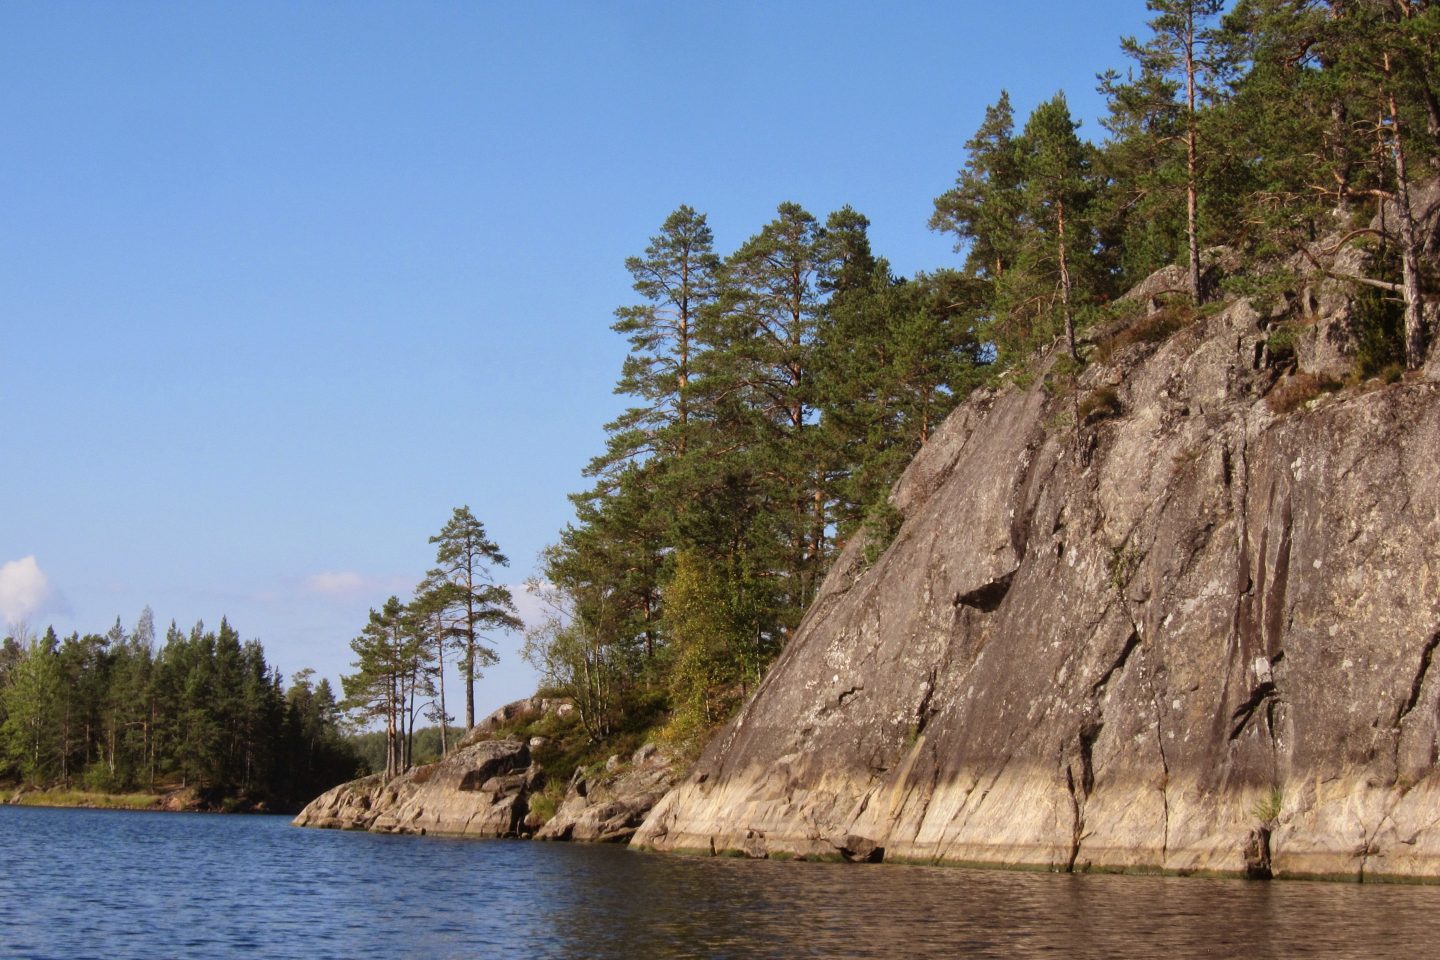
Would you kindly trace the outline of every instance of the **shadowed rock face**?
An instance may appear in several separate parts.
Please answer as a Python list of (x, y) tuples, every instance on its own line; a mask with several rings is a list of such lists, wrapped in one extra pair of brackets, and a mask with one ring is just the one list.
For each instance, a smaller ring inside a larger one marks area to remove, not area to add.
[(1430, 669), (1440, 638), (1440, 384), (1421, 379), (1322, 397), (1281, 417), (1262, 399), (1278, 376), (1263, 364), (1266, 319), (1243, 300), (1154, 344), (1132, 343), (1084, 371), (1076, 396), (1112, 387), (1121, 411), (1074, 429), (1068, 390), (1010, 387), (967, 400), (922, 450), (893, 493), (906, 522), (888, 551), (867, 571), (859, 542), (843, 552), (807, 618), (750, 703), (710, 746), (691, 776), (656, 806), (633, 841), (649, 848), (1021, 865), (1289, 876), (1440, 876), (1440, 778), (1436, 774), (1440, 671)]

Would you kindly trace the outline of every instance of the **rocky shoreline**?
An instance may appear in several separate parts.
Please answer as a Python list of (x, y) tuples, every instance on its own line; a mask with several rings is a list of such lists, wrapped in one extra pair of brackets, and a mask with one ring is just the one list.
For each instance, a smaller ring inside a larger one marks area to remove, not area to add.
[(510, 837), (598, 842), (627, 842), (653, 806), (679, 778), (674, 763), (653, 745), (644, 745), (629, 758), (611, 757), (603, 770), (588, 776), (577, 769), (553, 815), (542, 820), (531, 805), (547, 783), (547, 773), (531, 754), (540, 743), (496, 735), (502, 725), (562, 713), (573, 708), (564, 700), (529, 698), (504, 706), (479, 724), (469, 737), (442, 760), (413, 769), (387, 782), (378, 774), (335, 787), (307, 805), (293, 821), (298, 826), (404, 834), (505, 838)]

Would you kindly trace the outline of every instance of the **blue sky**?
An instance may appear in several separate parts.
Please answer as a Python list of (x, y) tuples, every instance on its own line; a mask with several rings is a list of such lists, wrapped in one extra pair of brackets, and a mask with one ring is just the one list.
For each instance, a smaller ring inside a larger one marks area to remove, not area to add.
[[(633, 300), (623, 265), (682, 202), (708, 213), (720, 250), (733, 249), (791, 199), (822, 216), (847, 202), (872, 219), (872, 244), (904, 274), (956, 263), (950, 241), (925, 229), (934, 197), (948, 188), (986, 105), (1007, 87), (1019, 116), (1063, 88), (1087, 135), (1099, 136), (1095, 73), (1122, 64), (1117, 38), (1143, 30), (1143, 0), (986, 3), (25, 3), (0, 3), (0, 619), (96, 632), (151, 605), (160, 623), (229, 620), (288, 674), (308, 665), (335, 679), (349, 667), (348, 641), (391, 592), (404, 598), (434, 559), (429, 540), (457, 505), (468, 504), (514, 561), (501, 579), (519, 585), (571, 514), (567, 498), (624, 400), (611, 394), (626, 344), (608, 329), (614, 309)], [(509, 637), (478, 698), (488, 708), (529, 693), (535, 682)]]

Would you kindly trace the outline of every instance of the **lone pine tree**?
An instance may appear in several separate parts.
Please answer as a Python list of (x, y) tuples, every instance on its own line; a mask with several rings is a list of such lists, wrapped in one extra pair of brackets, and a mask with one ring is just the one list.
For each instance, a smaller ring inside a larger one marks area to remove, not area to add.
[(475, 684), (481, 668), (499, 662), (496, 651), (485, 643), (487, 630), (519, 630), (523, 625), (515, 610), (512, 592), (506, 587), (494, 582), (492, 568), (508, 566), (508, 559), (488, 536), (483, 523), (474, 516), (467, 505), (454, 508), (452, 517), (430, 542), (437, 545), (436, 565), (441, 575), (455, 587), (456, 626), (462, 643), (461, 669), (466, 685), (466, 730), (473, 729), (475, 722)]

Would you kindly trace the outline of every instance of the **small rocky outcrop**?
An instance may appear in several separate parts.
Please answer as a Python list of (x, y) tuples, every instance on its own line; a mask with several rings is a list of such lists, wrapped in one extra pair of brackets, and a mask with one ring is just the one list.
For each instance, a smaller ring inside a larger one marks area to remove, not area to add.
[(636, 751), (627, 764), (614, 756), (606, 763), (606, 772), (588, 779), (579, 769), (571, 780), (565, 799), (553, 817), (536, 831), (536, 839), (567, 840), (591, 842), (626, 842), (632, 837), (650, 810), (674, 784), (679, 777), (673, 762), (653, 745), (647, 744)]
[[(1165, 276), (1139, 292), (1137, 317), (1099, 334), (1077, 384), (1041, 365), (1033, 381), (976, 394), (958, 408), (920, 452), (892, 494), (905, 523), (873, 567), (856, 541), (845, 549), (795, 635), (745, 708), (712, 742), (690, 776), (654, 808), (632, 842), (655, 849), (809, 857), (1274, 876), (1440, 877), (1440, 570), (1440, 385), (1434, 372), (1332, 392), (1297, 392), (1348, 365), (1351, 284), (1301, 275), (1278, 301), (1240, 299), (1161, 328)], [(1271, 349), (1280, 322), (1298, 331), (1288, 358)], [(1359, 273), (1365, 265), (1350, 249), (1332, 273)]]
[(440, 834), (491, 837), (535, 836), (546, 839), (620, 843), (629, 839), (654, 804), (674, 785), (678, 775), (671, 760), (650, 744), (639, 749), (627, 762), (612, 756), (604, 771), (587, 778), (580, 770), (570, 781), (564, 800), (548, 824), (531, 812), (531, 798), (546, 785), (546, 774), (531, 754), (545, 745), (545, 738), (497, 738), (497, 734), (525, 721), (551, 715), (563, 718), (576, 708), (569, 700), (533, 697), (505, 705), (480, 722), (461, 746), (439, 762), (418, 767), (388, 781), (378, 774), (338, 786), (311, 802), (292, 822), (298, 826), (409, 834)]
[(382, 775), (374, 775), (336, 787), (310, 803), (292, 822), (299, 826), (409, 834), (445, 834), (487, 837), (508, 837), (520, 835), (528, 808), (527, 797), (539, 778), (539, 770), (531, 765), (528, 745), (518, 740), (471, 740), (440, 761), (413, 769), (386, 782)]
[(543, 786), (543, 772), (532, 762), (529, 742), (496, 736), (505, 726), (551, 714), (563, 717), (574, 709), (573, 703), (563, 699), (532, 697), (506, 704), (479, 722), (458, 748), (440, 761), (415, 768), (388, 781), (378, 774), (337, 786), (308, 804), (293, 821), (296, 826), (417, 834), (433, 833), (485, 837), (510, 837), (527, 835), (526, 820), (531, 792)]

